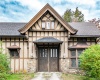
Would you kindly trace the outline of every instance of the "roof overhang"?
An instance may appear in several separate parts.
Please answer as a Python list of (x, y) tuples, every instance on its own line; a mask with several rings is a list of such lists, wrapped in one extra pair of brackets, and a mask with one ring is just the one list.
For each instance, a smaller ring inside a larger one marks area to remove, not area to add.
[(20, 49), (20, 47), (16, 45), (13, 45), (6, 48), (10, 49)]
[(28, 38), (24, 35), (0, 35), (0, 38), (23, 38), (27, 39)]
[(78, 31), (69, 25), (69, 24), (65, 22), (59, 14), (48, 4), (47, 4), (33, 17), (23, 28), (19, 29), (19, 32), (22, 34), (26, 32), (39, 18), (47, 11), (48, 11), (61, 23), (67, 30), (73, 34), (74, 34)]
[(63, 43), (63, 41), (61, 41), (55, 38), (51, 37), (46, 37), (39, 39), (35, 41), (32, 42), (34, 43)]
[(81, 43), (80, 41), (79, 43), (78, 43), (75, 45), (69, 47), (68, 49), (84, 49), (89, 47), (90, 46), (86, 44), (86, 42)]
[(89, 37), (94, 38), (92, 37), (96, 38), (100, 37), (100, 35), (70, 35), (70, 37)]

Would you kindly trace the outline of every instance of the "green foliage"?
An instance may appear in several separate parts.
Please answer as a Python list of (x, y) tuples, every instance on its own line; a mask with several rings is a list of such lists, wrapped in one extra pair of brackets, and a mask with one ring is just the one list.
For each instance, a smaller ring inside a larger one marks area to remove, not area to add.
[(85, 76), (81, 79), (84, 80), (100, 80), (100, 79), (95, 78), (85, 77)]
[(75, 11), (70, 10), (72, 9), (67, 9), (64, 14), (63, 17), (64, 20), (68, 22), (80, 22), (84, 21), (84, 16), (80, 10), (79, 12), (78, 6)]
[[(98, 45), (93, 45), (91, 46), (83, 52), (80, 56), (80, 68), (85, 71), (87, 77), (96, 78), (98, 80), (100, 80), (100, 45), (96, 44)], [(92, 80), (92, 79), (91, 78), (91, 80)]]
[(84, 21), (84, 16), (81, 11), (79, 11), (78, 7), (77, 7), (74, 13), (74, 17), (75, 17), (77, 22), (81, 22)]
[[(3, 50), (4, 49), (0, 48), (0, 80), (6, 80), (7, 74), (9, 71), (9, 65), (8, 67), (9, 63), (7, 57), (3, 52)], [(1, 46), (3, 44), (1, 43), (0, 43)]]
[(64, 14), (63, 17), (65, 21), (70, 22), (71, 22), (71, 17), (73, 14), (71, 10), (72, 9), (67, 9)]
[(5, 54), (1, 54), (0, 52), (0, 73), (4, 72), (8, 72), (9, 69), (8, 64), (9, 64), (7, 58)]
[(16, 73), (12, 74), (11, 73), (8, 77), (7, 75), (7, 80), (30, 80), (34, 77), (34, 73), (24, 73), (26, 74), (22, 73), (17, 74), (19, 73), (16, 74)]
[(0, 80), (7, 80), (7, 77), (10, 75), (4, 72), (2, 73), (0, 73)]

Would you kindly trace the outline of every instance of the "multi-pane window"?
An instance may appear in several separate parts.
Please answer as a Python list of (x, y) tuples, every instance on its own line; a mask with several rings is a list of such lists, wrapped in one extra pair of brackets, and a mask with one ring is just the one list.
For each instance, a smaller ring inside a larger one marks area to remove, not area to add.
[(81, 53), (82, 53), (84, 49), (73, 49), (75, 50), (71, 50), (70, 56), (71, 66), (70, 64), (71, 68), (78, 68), (80, 63), (79, 61), (79, 57)]
[(54, 22), (52, 21), (42, 21), (42, 29), (54, 29)]
[(42, 22), (42, 28), (45, 28), (45, 22)]
[(50, 29), (50, 22), (46, 22), (46, 29)]
[(51, 22), (51, 29), (54, 29), (54, 22)]
[(57, 51), (57, 49), (50, 49), (50, 57), (57, 57), (58, 56)]
[(40, 53), (39, 57), (47, 57), (48, 53), (47, 55), (48, 51), (47, 49), (41, 49), (43, 48), (39, 49), (39, 53)]
[(87, 40), (87, 38), (77, 38), (77, 41), (80, 42), (86, 42)]
[(10, 53), (10, 57), (13, 58), (19, 58), (19, 56), (18, 49), (9, 49)]
[[(56, 57), (54, 58), (58, 57), (58, 53), (57, 48), (52, 49), (54, 48), (52, 48), (49, 50), (45, 48), (46, 49), (41, 48), (40, 50), (39, 48), (39, 54), (40, 52), (39, 57), (42, 58), (42, 57), (47, 58), (49, 54), (50, 59), (51, 58), (52, 58)], [(49, 53), (47, 52), (50, 51)]]

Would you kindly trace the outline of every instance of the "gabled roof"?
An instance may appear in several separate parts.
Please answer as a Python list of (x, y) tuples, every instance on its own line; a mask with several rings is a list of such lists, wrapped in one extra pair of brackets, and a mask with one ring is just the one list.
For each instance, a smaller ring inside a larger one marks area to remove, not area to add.
[(39, 39), (33, 42), (36, 43), (61, 43), (63, 42), (55, 38), (51, 37), (46, 37)]
[(73, 37), (100, 37), (100, 31), (94, 23), (90, 22), (70, 22), (69, 25), (70, 25), (74, 28), (78, 30), (76, 34), (70, 36)]
[(48, 4), (47, 4), (33, 17), (23, 28), (19, 29), (19, 32), (23, 34), (24, 33), (38, 20), (46, 11), (48, 11), (61, 23), (67, 30), (73, 34), (76, 33), (77, 30), (73, 28), (67, 23), (66, 23), (58, 13)]

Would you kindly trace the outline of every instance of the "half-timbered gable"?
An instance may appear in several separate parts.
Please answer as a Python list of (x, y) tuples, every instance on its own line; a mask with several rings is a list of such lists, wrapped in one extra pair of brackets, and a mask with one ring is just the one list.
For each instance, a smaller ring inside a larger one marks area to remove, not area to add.
[(33, 25), (30, 29), (31, 31), (34, 30), (32, 31), (37, 30), (50, 30), (54, 31), (55, 30), (60, 30), (58, 31), (62, 30), (62, 31), (66, 30), (62, 24), (52, 15), (51, 14), (48, 10), (44, 15), (42, 15), (38, 21), (34, 24)]

